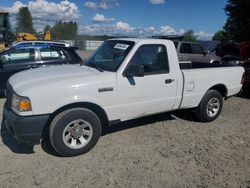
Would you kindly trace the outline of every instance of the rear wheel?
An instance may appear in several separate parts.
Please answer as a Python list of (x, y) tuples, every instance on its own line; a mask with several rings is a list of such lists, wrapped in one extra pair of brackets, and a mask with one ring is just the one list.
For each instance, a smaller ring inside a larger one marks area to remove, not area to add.
[(53, 120), (50, 127), (50, 141), (52, 145), (56, 152), (63, 156), (73, 156), (83, 154), (87, 152), (93, 148), (96, 144), (101, 134), (101, 124), (100, 120), (96, 114), (88, 109), (82, 108), (73, 108), (60, 113)]
[(201, 121), (204, 122), (210, 122), (216, 119), (220, 114), (222, 109), (223, 103), (223, 99), (221, 93), (215, 90), (209, 90), (204, 96), (199, 105), (196, 109), (195, 113), (197, 118)]

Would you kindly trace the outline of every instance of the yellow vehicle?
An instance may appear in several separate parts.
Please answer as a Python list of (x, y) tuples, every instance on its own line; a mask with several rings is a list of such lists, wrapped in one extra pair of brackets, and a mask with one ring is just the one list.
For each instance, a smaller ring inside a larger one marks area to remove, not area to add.
[(19, 32), (15, 35), (11, 32), (9, 18), (9, 13), (7, 12), (2, 11), (1, 13), (0, 11), (0, 50), (2, 50), (6, 48), (8, 46), (15, 41), (19, 42), (23, 41), (36, 40), (51, 40), (51, 33), (48, 31), (37, 36), (34, 35), (30, 33), (23, 32)]
[(17, 33), (16, 37), (18, 42), (30, 40), (51, 40), (51, 34), (48, 30), (47, 32), (43, 33), (38, 36), (36, 36), (30, 33), (21, 32)]

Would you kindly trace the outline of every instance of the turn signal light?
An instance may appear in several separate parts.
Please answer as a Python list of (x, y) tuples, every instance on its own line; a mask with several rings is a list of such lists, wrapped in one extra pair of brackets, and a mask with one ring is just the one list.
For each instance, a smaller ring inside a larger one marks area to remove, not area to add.
[(31, 107), (30, 101), (27, 100), (23, 100), (19, 102), (19, 109), (25, 111), (30, 109)]

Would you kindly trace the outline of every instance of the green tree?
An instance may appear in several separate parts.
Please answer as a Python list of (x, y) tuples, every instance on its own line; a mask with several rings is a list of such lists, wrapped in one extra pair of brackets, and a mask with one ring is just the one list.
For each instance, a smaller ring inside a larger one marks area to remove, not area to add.
[(60, 20), (61, 21), (57, 21), (54, 26), (50, 27), (51, 26), (46, 26), (44, 29), (44, 31), (50, 31), (53, 38), (53, 39), (60, 40), (72, 40), (76, 39), (77, 36), (78, 26), (76, 22), (71, 22), (73, 21), (68, 22), (64, 22)]
[(194, 35), (194, 31), (193, 30), (190, 30), (186, 31), (183, 35), (183, 39), (184, 41), (188, 41), (195, 42), (196, 40), (196, 36)]
[(35, 34), (36, 32), (34, 28), (33, 29), (32, 17), (28, 8), (29, 7), (21, 7), (19, 10), (17, 17), (16, 16), (17, 24), (16, 31), (19, 32), (26, 32)]
[(50, 25), (46, 25), (43, 30), (44, 33), (48, 31), (50, 31), (50, 33), (52, 29)]
[(228, 16), (227, 21), (224, 27), (225, 30), (230, 40), (232, 40), (236, 42), (241, 42), (245, 41), (250, 40), (250, 0), (228, 0), (227, 4), (225, 8), (225, 12)]
[(224, 42), (228, 41), (228, 38), (226, 32), (223, 30), (219, 30), (221, 31), (216, 32), (213, 37), (212, 40), (216, 40), (219, 41)]

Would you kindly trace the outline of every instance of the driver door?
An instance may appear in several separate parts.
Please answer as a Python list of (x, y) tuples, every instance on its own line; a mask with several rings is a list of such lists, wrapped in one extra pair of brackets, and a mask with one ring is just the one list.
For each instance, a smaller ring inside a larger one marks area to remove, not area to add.
[(118, 97), (120, 106), (116, 109), (118, 109), (122, 115), (121, 120), (125, 120), (160, 112), (168, 111), (172, 110), (175, 100), (175, 93), (177, 85), (173, 73), (170, 69), (168, 59), (167, 50), (165, 46), (161, 44), (149, 44), (140, 46), (130, 61), (126, 69), (131, 65), (144, 66), (144, 76), (142, 77), (132, 76), (134, 77), (127, 77), (124, 75), (118, 78), (118, 87), (117, 87), (119, 95)]

